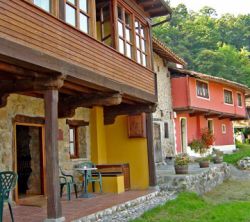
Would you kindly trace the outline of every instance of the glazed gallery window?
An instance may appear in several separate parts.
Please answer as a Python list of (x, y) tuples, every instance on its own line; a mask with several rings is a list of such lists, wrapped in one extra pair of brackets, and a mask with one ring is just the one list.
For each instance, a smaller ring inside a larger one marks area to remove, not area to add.
[(89, 33), (89, 9), (88, 0), (65, 0), (65, 22), (73, 26), (86, 33)]
[(133, 48), (132, 41), (132, 15), (123, 8), (119, 6), (118, 5), (117, 11), (118, 9), (118, 19), (117, 23), (118, 27), (118, 46), (119, 52), (125, 55), (129, 58), (132, 58), (132, 46)]
[(147, 66), (147, 55), (146, 51), (147, 47), (146, 40), (146, 29), (144, 25), (137, 19), (135, 20), (135, 24), (136, 42), (136, 54), (137, 62), (143, 65), (143, 66)]
[(48, 12), (52, 11), (51, 10), (51, 0), (33, 0), (33, 3), (37, 6)]
[(227, 104), (233, 104), (233, 102), (232, 91), (226, 90), (224, 90), (224, 102)]
[(240, 93), (237, 93), (237, 103), (239, 107), (242, 107), (242, 97)]
[(204, 98), (209, 99), (209, 96), (208, 83), (200, 81), (197, 80), (196, 83), (196, 88), (197, 96)]
[(74, 159), (77, 158), (87, 158), (87, 135), (86, 137), (87, 132), (87, 128), (83, 126), (69, 126), (69, 150), (70, 158)]

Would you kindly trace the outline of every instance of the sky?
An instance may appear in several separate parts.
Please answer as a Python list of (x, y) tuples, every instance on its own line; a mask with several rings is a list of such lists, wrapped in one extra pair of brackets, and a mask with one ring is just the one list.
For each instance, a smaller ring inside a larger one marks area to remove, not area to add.
[(235, 15), (242, 14), (250, 14), (250, 0), (170, 0), (170, 4), (172, 8), (176, 6), (180, 3), (184, 3), (187, 7), (190, 10), (197, 11), (204, 6), (209, 6), (215, 9), (218, 15), (221, 15), (226, 13), (230, 13)]

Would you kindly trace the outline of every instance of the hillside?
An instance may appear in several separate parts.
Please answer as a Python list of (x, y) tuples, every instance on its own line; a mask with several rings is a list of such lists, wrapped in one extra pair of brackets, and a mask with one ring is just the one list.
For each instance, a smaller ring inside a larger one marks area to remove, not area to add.
[[(184, 59), (188, 64), (187, 68), (197, 71), (225, 78), (245, 84), (250, 87), (250, 14), (235, 16), (228, 14), (218, 17), (215, 10), (209, 7), (205, 7), (198, 12), (188, 11), (185, 5), (181, 4), (174, 8), (171, 21), (163, 24), (154, 28), (154, 35), (162, 41), (175, 52)], [(161, 21), (164, 18), (159, 18), (153, 22)]]

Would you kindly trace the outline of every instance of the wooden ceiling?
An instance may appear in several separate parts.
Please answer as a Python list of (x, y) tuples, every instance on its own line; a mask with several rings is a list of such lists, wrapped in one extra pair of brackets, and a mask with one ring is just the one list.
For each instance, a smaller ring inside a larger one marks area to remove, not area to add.
[(170, 7), (168, 5), (164, 0), (136, 0), (137, 3), (149, 14), (151, 18), (161, 16), (167, 15), (172, 13), (172, 11)]

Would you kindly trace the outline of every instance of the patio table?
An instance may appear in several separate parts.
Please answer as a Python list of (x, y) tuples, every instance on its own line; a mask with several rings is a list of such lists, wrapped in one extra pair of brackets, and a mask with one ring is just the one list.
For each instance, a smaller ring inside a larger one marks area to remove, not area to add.
[(88, 194), (87, 185), (88, 185), (87, 182), (87, 172), (89, 171), (93, 171), (98, 169), (94, 167), (93, 168), (83, 167), (81, 168), (75, 168), (75, 170), (81, 173), (82, 175), (83, 173), (84, 179), (84, 192), (78, 197), (81, 198), (90, 198), (94, 196), (93, 194), (89, 193)]

